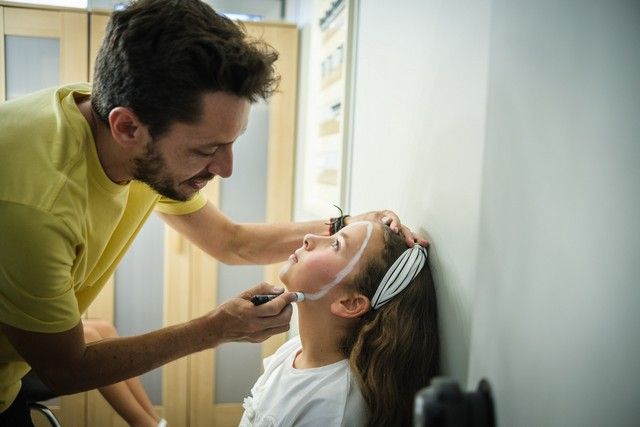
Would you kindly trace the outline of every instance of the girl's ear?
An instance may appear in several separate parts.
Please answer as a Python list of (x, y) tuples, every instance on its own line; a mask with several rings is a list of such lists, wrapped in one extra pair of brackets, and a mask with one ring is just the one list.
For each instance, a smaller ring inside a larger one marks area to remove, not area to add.
[(146, 146), (147, 142), (151, 139), (147, 127), (142, 123), (134, 112), (129, 108), (119, 106), (111, 110), (108, 119), (112, 136), (118, 143), (124, 147), (129, 147)]
[(357, 318), (362, 316), (370, 310), (370, 302), (367, 297), (359, 293), (355, 293), (351, 294), (346, 294), (337, 299), (331, 304), (330, 309), (333, 314), (339, 317), (348, 318)]

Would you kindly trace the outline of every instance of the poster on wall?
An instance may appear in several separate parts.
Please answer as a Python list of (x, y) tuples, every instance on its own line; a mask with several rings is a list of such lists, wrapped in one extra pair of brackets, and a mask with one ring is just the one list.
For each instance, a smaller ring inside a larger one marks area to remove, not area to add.
[(349, 63), (348, 59), (350, 34), (350, 9), (354, 2), (346, 0), (316, 0), (314, 7), (314, 19), (311, 35), (312, 46), (310, 56), (311, 63), (308, 120), (304, 166), (303, 204), (306, 211), (321, 216), (335, 216), (337, 212), (333, 205), (345, 206), (347, 202), (345, 189), (347, 182), (348, 166), (347, 155), (348, 139), (349, 135), (347, 117)]

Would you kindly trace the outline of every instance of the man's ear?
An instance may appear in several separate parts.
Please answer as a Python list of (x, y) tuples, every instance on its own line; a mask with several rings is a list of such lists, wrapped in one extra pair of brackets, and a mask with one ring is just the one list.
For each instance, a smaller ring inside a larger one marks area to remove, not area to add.
[(112, 136), (119, 144), (125, 148), (133, 148), (142, 145), (146, 146), (147, 142), (151, 139), (147, 126), (142, 123), (134, 112), (130, 108), (119, 106), (111, 110), (109, 114), (109, 123)]
[(330, 307), (332, 313), (337, 316), (345, 318), (357, 318), (362, 316), (370, 310), (370, 302), (367, 297), (359, 293), (352, 293), (343, 295), (332, 303)]

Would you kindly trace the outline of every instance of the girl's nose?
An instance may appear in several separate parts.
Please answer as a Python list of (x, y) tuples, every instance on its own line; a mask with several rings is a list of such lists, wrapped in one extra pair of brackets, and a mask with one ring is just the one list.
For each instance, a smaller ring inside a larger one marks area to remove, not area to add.
[(219, 147), (214, 156), (208, 168), (209, 172), (224, 178), (231, 176), (233, 169), (233, 157), (232, 144), (226, 144)]
[(303, 246), (305, 250), (310, 250), (314, 248), (316, 243), (316, 236), (315, 236), (311, 234), (306, 234), (303, 240)]
[(303, 240), (303, 246), (305, 250), (311, 250), (317, 247), (329, 245), (332, 240), (331, 236), (322, 236), (311, 234), (306, 234)]

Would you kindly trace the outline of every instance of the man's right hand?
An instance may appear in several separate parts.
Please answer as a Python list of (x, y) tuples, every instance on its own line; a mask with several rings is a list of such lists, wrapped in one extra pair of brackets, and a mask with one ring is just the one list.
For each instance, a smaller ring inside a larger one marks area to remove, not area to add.
[[(262, 283), (227, 301), (207, 315), (213, 329), (218, 335), (221, 342), (241, 341), (254, 342), (261, 342), (273, 335), (289, 330), (292, 311), (291, 303), (296, 300), (296, 294), (292, 292), (282, 292), (282, 288), (276, 288), (266, 283)], [(264, 304), (256, 306), (249, 300), (253, 295), (262, 294), (280, 294), (278, 297)]]

